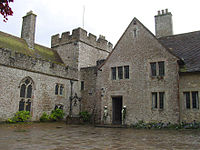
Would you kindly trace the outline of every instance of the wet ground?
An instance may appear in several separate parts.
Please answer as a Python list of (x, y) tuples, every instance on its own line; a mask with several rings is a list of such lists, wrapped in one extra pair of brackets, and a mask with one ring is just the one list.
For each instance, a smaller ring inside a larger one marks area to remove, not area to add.
[(188, 130), (184, 131), (168, 130), (144, 130), (130, 129), (108, 128), (97, 128), (90, 126), (83, 125), (85, 126), (66, 125), (63, 123), (32, 123), (34, 124), (16, 125), (10, 125), (0, 124), (0, 150), (135, 150), (142, 150), (146, 149), (151, 150), (171, 150), (186, 149), (184, 150), (200, 149), (200, 130)]

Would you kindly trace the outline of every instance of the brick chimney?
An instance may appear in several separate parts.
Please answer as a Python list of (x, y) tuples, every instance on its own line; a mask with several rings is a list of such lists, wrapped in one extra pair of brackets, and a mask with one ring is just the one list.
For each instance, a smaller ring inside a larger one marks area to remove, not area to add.
[(157, 38), (165, 36), (173, 35), (173, 29), (172, 16), (171, 12), (168, 12), (168, 9), (164, 9), (166, 10), (158, 11), (158, 13), (155, 17), (155, 28), (156, 36)]
[(23, 17), (23, 20), (21, 34), (21, 38), (23, 38), (27, 43), (29, 47), (29, 48), (34, 49), (35, 35), (35, 29), (36, 19), (36, 15), (32, 13), (34, 12), (31, 11), (27, 13), (26, 16)]

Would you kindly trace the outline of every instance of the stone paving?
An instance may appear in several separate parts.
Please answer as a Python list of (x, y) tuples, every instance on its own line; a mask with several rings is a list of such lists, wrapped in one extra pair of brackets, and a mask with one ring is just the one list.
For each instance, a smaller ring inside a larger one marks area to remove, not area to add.
[(16, 125), (10, 125), (0, 124), (0, 150), (142, 150), (146, 149), (151, 150), (166, 150), (171, 149), (175, 150), (184, 149), (190, 150), (195, 149), (200, 149), (200, 130), (175, 131), (177, 130), (139, 130), (133, 129), (111, 128), (99, 128), (85, 125), (81, 126), (75, 125), (67, 125), (63, 123), (32, 123), (34, 124)]

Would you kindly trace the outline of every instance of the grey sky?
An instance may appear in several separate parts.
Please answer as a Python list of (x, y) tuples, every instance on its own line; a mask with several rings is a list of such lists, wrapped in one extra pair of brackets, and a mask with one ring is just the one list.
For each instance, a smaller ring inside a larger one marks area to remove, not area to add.
[(36, 43), (50, 47), (51, 35), (68, 31), (78, 27), (82, 27), (83, 6), (85, 6), (85, 24), (85, 30), (98, 36), (99, 34), (106, 36), (106, 39), (114, 44), (115, 44), (131, 21), (135, 17), (141, 21), (150, 31), (154, 33), (154, 17), (157, 13), (157, 11), (168, 8), (169, 11), (172, 12), (173, 18), (174, 33), (176, 34), (200, 30), (200, 11), (199, 7), (200, 1), (198, 0), (165, 0), (167, 1), (159, 0), (142, 0), (138, 1), (130, 0), (55, 0), (15, 0), (11, 6), (14, 11), (14, 15), (10, 17), (7, 23), (3, 22), (1, 17), (0, 27), (0, 31), (6, 32), (20, 37), (21, 29), (22, 18), (28, 11), (32, 10), (37, 16), (36, 29)]

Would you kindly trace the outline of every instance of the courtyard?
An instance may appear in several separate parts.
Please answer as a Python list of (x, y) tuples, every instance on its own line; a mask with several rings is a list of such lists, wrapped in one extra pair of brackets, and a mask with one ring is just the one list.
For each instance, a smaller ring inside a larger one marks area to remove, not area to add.
[(0, 150), (135, 150), (142, 150), (146, 149), (151, 150), (158, 150), (171, 149), (175, 150), (184, 149), (200, 149), (200, 130), (158, 130), (138, 129), (108, 128), (99, 128), (87, 125), (67, 125), (63, 122), (60, 123), (42, 123), (20, 124), (0, 124)]

